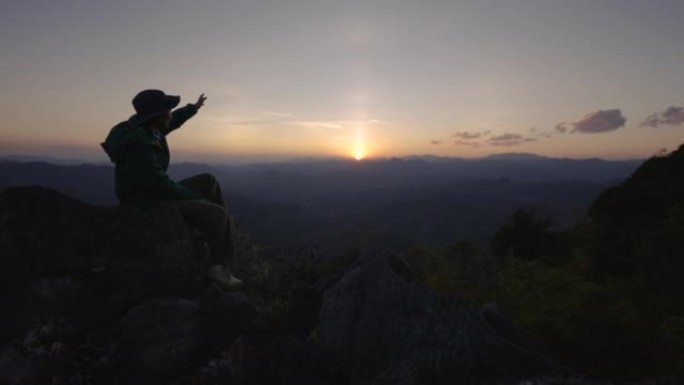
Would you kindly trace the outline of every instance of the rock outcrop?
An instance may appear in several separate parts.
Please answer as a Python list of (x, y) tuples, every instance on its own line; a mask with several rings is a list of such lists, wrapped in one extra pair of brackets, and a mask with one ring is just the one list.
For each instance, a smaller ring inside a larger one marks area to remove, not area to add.
[(552, 366), (537, 347), (528, 342), (512, 328), (494, 307), (481, 310), (470, 308), (456, 297), (439, 295), (418, 283), (407, 264), (395, 255), (388, 253), (361, 261), (349, 270), (335, 283), (323, 291), (315, 332), (321, 346), (333, 352), (348, 375), (350, 384), (422, 384), (483, 383), (518, 380), (553, 371)]
[[(421, 285), (403, 259), (391, 253), (360, 258), (335, 264), (309, 257), (307, 274), (291, 274), (295, 266), (302, 267), (300, 256), (278, 261), (263, 259), (241, 267), (252, 284), (239, 293), (228, 293), (208, 285), (202, 276), (207, 266), (202, 244), (175, 211), (158, 209), (143, 211), (128, 207), (101, 207), (88, 205), (46, 188), (11, 188), (0, 194), (0, 278), (2, 283), (0, 299), (0, 382), (18, 384), (183, 384), (187, 383), (276, 384), (394, 384), (511, 383), (558, 373), (551, 361), (533, 344), (526, 340), (495, 307), (471, 308), (455, 297), (442, 296)], [(286, 306), (270, 306), (264, 289), (285, 294)], [(257, 278), (258, 266), (269, 265), (269, 276)]]
[(97, 207), (73, 200), (52, 190), (37, 188), (11, 188), (0, 194), (0, 279), (2, 283), (0, 333), (0, 382), (19, 383), (113, 383), (140, 384), (165, 383), (188, 374), (231, 345), (241, 335), (248, 336), (254, 333), (254, 305), (244, 295), (224, 293), (205, 285), (203, 273), (207, 263), (197, 251), (189, 231), (179, 214), (172, 210), (152, 210), (145, 212), (128, 207)]

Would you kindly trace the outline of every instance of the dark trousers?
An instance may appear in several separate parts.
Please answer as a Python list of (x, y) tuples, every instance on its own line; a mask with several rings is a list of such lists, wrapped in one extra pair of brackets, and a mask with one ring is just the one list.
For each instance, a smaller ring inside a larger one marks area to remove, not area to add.
[(188, 224), (197, 227), (206, 237), (212, 256), (212, 264), (226, 264), (233, 256), (233, 245), (231, 231), (230, 217), (227, 210), (218, 180), (212, 174), (204, 173), (177, 182), (203, 195), (206, 200), (176, 200), (163, 202), (178, 209)]

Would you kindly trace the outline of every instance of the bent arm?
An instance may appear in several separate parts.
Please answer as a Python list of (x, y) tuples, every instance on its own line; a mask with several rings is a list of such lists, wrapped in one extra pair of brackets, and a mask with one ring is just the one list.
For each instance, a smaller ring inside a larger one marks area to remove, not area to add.
[(144, 189), (154, 196), (162, 200), (204, 199), (201, 195), (194, 191), (171, 180), (162, 167), (155, 153), (154, 147), (148, 144), (136, 143), (130, 146), (127, 153), (126, 161), (135, 166), (131, 167), (133, 179)]

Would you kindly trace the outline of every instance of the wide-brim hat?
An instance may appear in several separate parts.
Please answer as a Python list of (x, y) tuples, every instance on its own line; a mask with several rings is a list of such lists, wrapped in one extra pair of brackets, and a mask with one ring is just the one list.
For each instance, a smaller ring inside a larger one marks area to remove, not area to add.
[(180, 96), (170, 95), (166, 95), (163, 91), (154, 89), (149, 89), (140, 92), (133, 98), (132, 103), (136, 113), (129, 118), (128, 122), (132, 125), (138, 125), (148, 120), (162, 115), (174, 109), (180, 102)]

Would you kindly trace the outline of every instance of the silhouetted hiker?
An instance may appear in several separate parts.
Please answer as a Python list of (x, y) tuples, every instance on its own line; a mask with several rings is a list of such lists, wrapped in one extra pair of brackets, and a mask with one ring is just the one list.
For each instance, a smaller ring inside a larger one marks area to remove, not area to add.
[(212, 256), (212, 265), (209, 270), (208, 275), (213, 281), (228, 287), (237, 287), (243, 282), (234, 277), (227, 266), (227, 259), (232, 258), (233, 252), (230, 221), (218, 182), (212, 174), (201, 174), (175, 183), (166, 173), (170, 160), (170, 154), (166, 136), (196, 114), (203, 105), (206, 98), (204, 94), (200, 95), (196, 103), (172, 111), (180, 102), (180, 96), (167, 95), (159, 90), (144, 90), (137, 94), (132, 101), (136, 113), (127, 120), (113, 127), (102, 146), (115, 165), (115, 186), (116, 194), (120, 202), (145, 207), (158, 204), (171, 206), (177, 208), (188, 223), (200, 229), (207, 238)]

